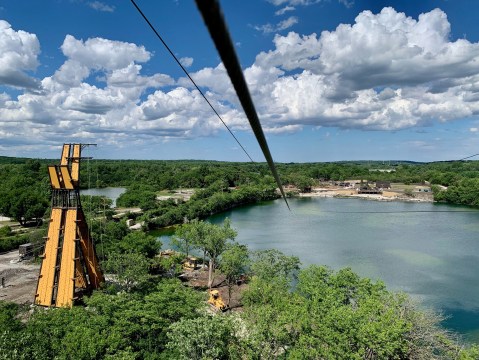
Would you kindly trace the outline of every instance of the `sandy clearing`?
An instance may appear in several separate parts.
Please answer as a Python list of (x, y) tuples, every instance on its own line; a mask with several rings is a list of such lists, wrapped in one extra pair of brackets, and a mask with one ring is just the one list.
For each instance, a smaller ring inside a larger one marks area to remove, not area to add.
[(40, 265), (25, 261), (19, 262), (15, 262), (18, 258), (18, 250), (14, 250), (0, 255), (0, 281), (3, 277), (5, 286), (3, 289), (0, 282), (0, 300), (11, 301), (20, 304), (33, 304)]
[(432, 193), (414, 194), (414, 197), (409, 197), (400, 192), (389, 191), (385, 191), (381, 194), (358, 194), (355, 189), (337, 189), (319, 188), (315, 188), (312, 192), (308, 193), (300, 193), (299, 196), (302, 197), (340, 197), (355, 198), (371, 200), (382, 201), (395, 201), (418, 202), (433, 202), (433, 197)]

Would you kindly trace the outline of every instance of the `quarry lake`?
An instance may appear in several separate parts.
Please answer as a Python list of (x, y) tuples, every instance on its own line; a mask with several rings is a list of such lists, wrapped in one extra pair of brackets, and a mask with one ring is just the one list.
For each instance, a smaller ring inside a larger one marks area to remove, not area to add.
[(100, 196), (104, 196), (112, 200), (113, 202), (112, 207), (116, 206), (116, 201), (119, 196), (126, 191), (126, 188), (120, 187), (108, 187), (104, 188), (93, 188), (82, 190), (81, 191), (81, 195)]
[[(428, 203), (396, 202), (383, 202), (354, 199), (322, 198), (289, 199), (292, 211), (290, 212), (282, 200), (278, 200), (239, 208), (211, 217), (209, 221), (220, 224), (225, 217), (229, 217), (238, 232), (237, 241), (248, 246), (252, 250), (275, 248), (289, 255), (297, 255), (304, 265), (315, 264), (326, 265), (336, 270), (345, 267), (350, 267), (361, 276), (384, 281), (390, 290), (404, 291), (427, 307), (442, 311), (449, 319), (444, 322), (445, 326), (462, 334), (468, 339), (479, 341), (479, 210), (475, 208)], [(160, 236), (161, 241), (167, 245), (169, 236)]]

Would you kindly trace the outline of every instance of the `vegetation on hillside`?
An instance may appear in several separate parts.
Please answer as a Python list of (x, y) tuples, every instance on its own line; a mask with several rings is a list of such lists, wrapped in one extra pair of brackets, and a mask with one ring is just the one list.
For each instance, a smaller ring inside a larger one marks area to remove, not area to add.
[[(209, 199), (213, 194), (218, 198), (203, 212), (219, 211), (250, 201), (252, 197), (260, 200), (271, 195), (259, 195), (260, 191), (269, 191), (275, 184), (269, 173), (268, 165), (261, 163), (237, 163), (206, 161), (184, 161), (96, 160), (81, 168), (82, 187), (126, 186), (129, 190), (118, 199), (118, 206), (129, 207), (137, 206), (147, 210), (153, 210), (157, 208), (156, 194), (162, 190), (186, 188), (205, 189), (196, 199)], [(429, 182), (433, 185), (451, 187), (446, 192), (442, 191), (440, 187), (435, 187), (436, 200), (463, 204), (476, 205), (479, 174), (479, 161), (457, 161), (455, 162), (415, 163), (403, 162), (385, 165), (377, 162), (303, 163), (277, 164), (283, 183), (295, 185), (301, 189), (313, 185), (321, 180), (329, 180), (366, 179), (371, 181), (384, 180), (409, 184)], [(2, 157), (0, 163), (0, 214), (13, 218), (23, 224), (43, 217), (49, 205), (49, 183), (46, 165), (55, 161), (12, 158)], [(236, 199), (227, 198), (233, 193), (232, 188), (252, 193), (236, 195)], [(201, 215), (202, 210), (192, 209), (191, 219)], [(370, 171), (370, 169), (386, 168), (395, 171), (389, 172)]]
[[(388, 292), (382, 283), (359, 277), (348, 268), (335, 272), (325, 267), (312, 266), (299, 270), (299, 260), (274, 250), (246, 253), (243, 245), (239, 259), (233, 261), (239, 268), (249, 264), (249, 272), (252, 279), (243, 297), (244, 311), (211, 314), (206, 310), (205, 293), (182, 285), (178, 280), (150, 274), (144, 270), (127, 272), (127, 277), (122, 277), (125, 267), (138, 268), (147, 257), (130, 256), (136, 252), (127, 252), (116, 278), (117, 286), (112, 285), (83, 299), (85, 305), (67, 309), (52, 309), (36, 308), (32, 311), (17, 305), (0, 301), (0, 359), (151, 359), (464, 359), (477, 359), (479, 349), (475, 347), (465, 348), (455, 341), (454, 337), (438, 326), (440, 318), (431, 313), (418, 311), (406, 295)], [(226, 270), (239, 248), (231, 241), (218, 260), (221, 268)], [(108, 261), (117, 259), (112, 254)], [(292, 279), (298, 279), (292, 287)]]
[[(212, 315), (205, 309), (206, 293), (187, 288), (174, 278), (184, 256), (173, 256), (168, 259), (156, 257), (162, 245), (155, 238), (142, 231), (131, 232), (124, 221), (112, 222), (107, 200), (95, 197), (82, 198), (92, 235), (97, 245), (97, 253), (104, 269), (114, 276), (104, 288), (83, 299), (83, 304), (70, 309), (30, 309), (0, 301), (0, 359), (101, 359), (463, 359), (479, 359), (479, 347), (464, 348), (454, 336), (440, 327), (440, 317), (435, 313), (419, 311), (406, 295), (389, 292), (382, 283), (361, 278), (348, 268), (335, 272), (323, 266), (312, 266), (301, 269), (299, 259), (271, 250), (252, 252), (234, 241), (236, 233), (227, 220), (222, 226), (211, 225), (198, 220), (233, 207), (277, 197), (274, 183), (265, 164), (222, 163), (209, 161), (98, 161), (90, 163), (90, 175), (82, 168), (82, 178), (93, 177), (96, 186), (125, 186), (129, 189), (119, 200), (120, 206), (140, 206), (145, 212), (139, 219), (149, 228), (185, 223), (177, 232), (176, 243), (186, 254), (194, 247), (209, 260), (211, 278), (218, 270), (222, 273), (231, 292), (237, 280), (246, 273), (251, 280), (243, 296), (243, 311)], [(399, 163), (392, 166), (394, 172), (370, 172), (371, 163), (352, 163), (279, 164), (278, 168), (284, 182), (304, 188), (323, 180), (367, 179), (411, 183), (432, 182), (436, 200), (479, 206), (479, 162), (433, 163), (429, 164)], [(0, 252), (31, 239), (40, 242), (45, 230), (38, 221), (48, 215), (49, 187), (45, 161), (0, 158), (0, 214), (16, 219), (20, 223), (38, 226), (37, 231), (17, 236), (8, 226), (0, 227)], [(188, 202), (170, 200), (156, 201), (159, 190), (195, 187), (196, 192)]]

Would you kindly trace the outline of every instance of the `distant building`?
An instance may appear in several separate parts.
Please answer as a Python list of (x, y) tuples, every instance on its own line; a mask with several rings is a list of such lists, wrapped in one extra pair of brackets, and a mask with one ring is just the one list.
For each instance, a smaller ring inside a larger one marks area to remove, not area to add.
[(391, 187), (391, 183), (388, 181), (377, 181), (376, 184), (376, 188), (383, 189), (390, 189)]
[(382, 194), (382, 191), (378, 188), (377, 187), (371, 188), (366, 184), (364, 184), (360, 186), (358, 190), (358, 194)]
[(394, 172), (397, 170), (395, 169), (369, 169), (369, 172), (388, 172), (386, 173)]

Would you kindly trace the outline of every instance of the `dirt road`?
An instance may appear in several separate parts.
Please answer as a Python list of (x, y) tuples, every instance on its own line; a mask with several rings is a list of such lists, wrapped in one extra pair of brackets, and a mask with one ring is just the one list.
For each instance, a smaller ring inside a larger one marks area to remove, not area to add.
[(17, 262), (18, 258), (18, 250), (16, 250), (0, 255), (0, 281), (3, 277), (5, 286), (2, 288), (0, 283), (0, 300), (11, 301), (20, 304), (33, 303), (39, 271), (40, 264), (33, 264), (27, 261)]

